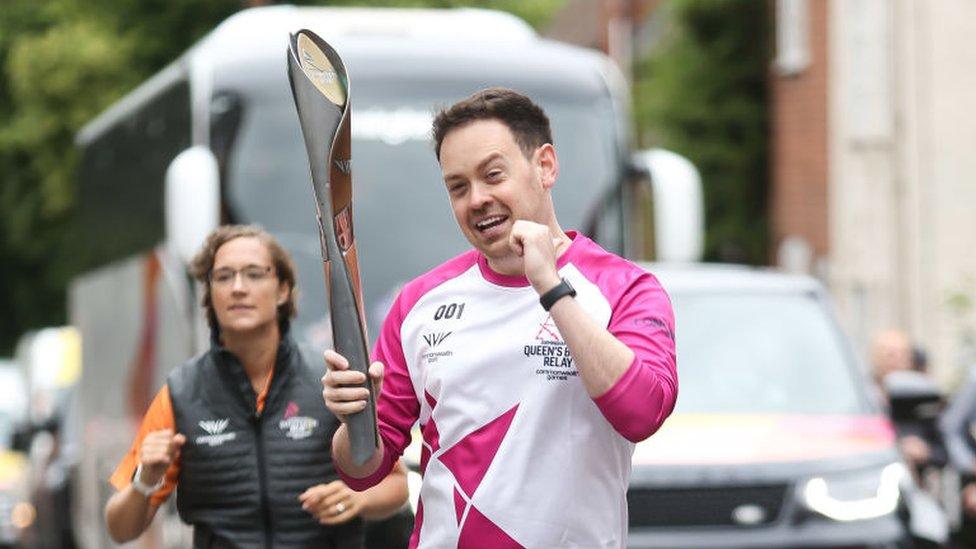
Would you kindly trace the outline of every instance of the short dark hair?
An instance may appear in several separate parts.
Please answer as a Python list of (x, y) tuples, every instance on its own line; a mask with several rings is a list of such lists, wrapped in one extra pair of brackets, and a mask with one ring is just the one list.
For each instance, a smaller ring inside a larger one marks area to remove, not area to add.
[(436, 155), (439, 161), (442, 142), (446, 135), (451, 131), (478, 120), (497, 120), (505, 124), (513, 134), (515, 140), (527, 159), (539, 147), (552, 141), (549, 119), (543, 110), (528, 97), (512, 89), (496, 87), (481, 90), (437, 113), (432, 124)]
[(272, 235), (258, 225), (223, 225), (212, 231), (207, 237), (201, 250), (196, 254), (191, 263), (191, 271), (195, 278), (203, 284), (204, 288), (201, 304), (207, 311), (207, 317), (210, 327), (214, 329), (219, 328), (212, 301), (211, 287), (209, 278), (214, 265), (216, 254), (220, 247), (233, 239), (245, 237), (256, 238), (265, 246), (271, 257), (274, 270), (279, 281), (288, 284), (289, 294), (285, 302), (277, 307), (277, 318), (280, 328), (285, 331), (291, 320), (297, 313), (297, 291), (295, 269), (293, 261), (287, 252)]

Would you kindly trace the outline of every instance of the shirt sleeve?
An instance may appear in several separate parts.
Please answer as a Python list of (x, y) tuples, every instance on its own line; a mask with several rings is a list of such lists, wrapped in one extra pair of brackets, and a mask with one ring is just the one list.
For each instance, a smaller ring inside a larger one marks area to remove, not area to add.
[(381, 394), (377, 401), (377, 421), (379, 433), (384, 445), (384, 453), (380, 466), (371, 476), (360, 478), (348, 476), (339, 466), (337, 469), (343, 481), (354, 490), (361, 491), (376, 485), (386, 477), (411, 440), (411, 428), (419, 416), (420, 406), (410, 376), (402, 348), (400, 330), (405, 313), (403, 305), (403, 293), (395, 303), (385, 321), (373, 353), (373, 360), (384, 363), (384, 376)]
[[(168, 386), (164, 385), (155, 397), (145, 415), (135, 438), (129, 450), (123, 457), (110, 478), (110, 483), (118, 490), (122, 490), (130, 485), (139, 462), (139, 452), (143, 441), (148, 434), (155, 431), (166, 429), (171, 429), (175, 431), (175, 421)], [(178, 457), (168, 468), (164, 478), (164, 485), (150, 497), (150, 504), (157, 507), (166, 501), (177, 485), (180, 469), (180, 461)]]
[(953, 398), (948, 407), (939, 418), (939, 425), (944, 438), (947, 452), (947, 460), (958, 470), (967, 475), (976, 474), (976, 456), (970, 443), (969, 424), (976, 419), (976, 372), (971, 372), (968, 380)]
[(677, 397), (678, 385), (675, 344), (675, 327), (672, 306), (666, 293), (654, 277), (646, 272), (640, 274), (628, 287), (614, 306), (608, 331), (634, 352), (635, 357), (628, 369), (608, 391), (594, 400), (601, 412), (617, 432), (632, 442), (638, 442), (647, 438), (657, 431), (673, 410)]

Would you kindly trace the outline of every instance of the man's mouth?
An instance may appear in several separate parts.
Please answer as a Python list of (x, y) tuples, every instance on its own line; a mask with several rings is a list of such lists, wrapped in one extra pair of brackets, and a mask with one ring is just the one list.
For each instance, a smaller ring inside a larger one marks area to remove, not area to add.
[(247, 305), (234, 305), (228, 308), (233, 311), (249, 310), (254, 308), (254, 307)]
[(508, 218), (508, 216), (502, 215), (495, 215), (484, 218), (475, 224), (476, 229), (482, 232), (487, 231), (505, 222)]

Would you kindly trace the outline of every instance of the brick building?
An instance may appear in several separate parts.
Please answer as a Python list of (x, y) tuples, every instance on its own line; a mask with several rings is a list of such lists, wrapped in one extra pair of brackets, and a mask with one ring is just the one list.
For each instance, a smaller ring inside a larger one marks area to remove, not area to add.
[(976, 215), (976, 78), (972, 69), (976, 64), (976, 4), (963, 0), (928, 2), (912, 0), (779, 0), (775, 2), (777, 53), (771, 72), (771, 229), (774, 244), (803, 239), (814, 253), (813, 271), (826, 279), (838, 304), (842, 320), (860, 350), (865, 352), (874, 333), (887, 328), (903, 328), (931, 352), (934, 371), (947, 385), (955, 381), (976, 357)]
[[(827, 283), (837, 303), (842, 323), (864, 357), (875, 332), (900, 327), (929, 351), (933, 369), (946, 385), (952, 384), (976, 358), (976, 70), (976, 3), (968, 0), (771, 0), (769, 6), (775, 22), (776, 52), (770, 68), (770, 233), (773, 251), (770, 263), (815, 274)], [(548, 36), (604, 50), (625, 66), (634, 53), (629, 49), (648, 33), (634, 31), (629, 21), (641, 21), (637, 28), (653, 27), (660, 0), (569, 0), (548, 31)]]

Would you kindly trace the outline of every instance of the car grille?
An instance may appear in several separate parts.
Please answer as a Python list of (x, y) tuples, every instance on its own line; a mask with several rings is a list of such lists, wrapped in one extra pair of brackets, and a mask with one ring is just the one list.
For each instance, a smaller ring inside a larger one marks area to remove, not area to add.
[[(699, 488), (655, 489), (632, 488), (627, 495), (629, 507), (629, 523), (631, 527), (731, 526), (763, 526), (773, 522), (780, 516), (788, 486), (784, 484)], [(754, 506), (747, 509), (742, 506)]]

